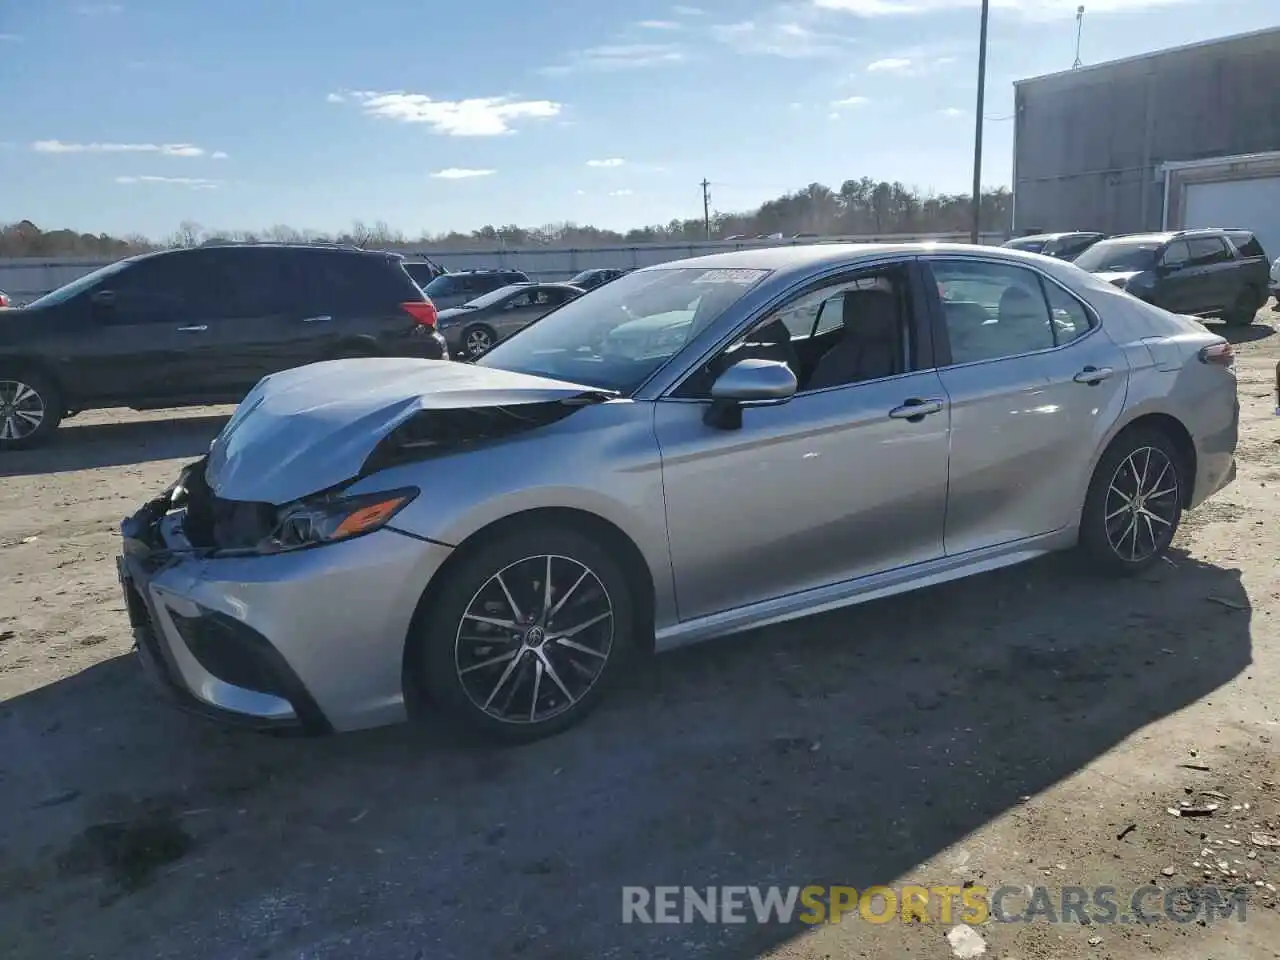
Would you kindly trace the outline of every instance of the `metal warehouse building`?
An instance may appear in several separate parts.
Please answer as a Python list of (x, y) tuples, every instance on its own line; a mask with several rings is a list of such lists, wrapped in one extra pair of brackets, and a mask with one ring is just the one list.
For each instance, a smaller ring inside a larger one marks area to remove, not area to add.
[(1271, 257), (1280, 256), (1280, 27), (1015, 82), (1014, 189), (1014, 233), (1096, 229), (1109, 233), (1211, 226), (1243, 227), (1256, 232)]

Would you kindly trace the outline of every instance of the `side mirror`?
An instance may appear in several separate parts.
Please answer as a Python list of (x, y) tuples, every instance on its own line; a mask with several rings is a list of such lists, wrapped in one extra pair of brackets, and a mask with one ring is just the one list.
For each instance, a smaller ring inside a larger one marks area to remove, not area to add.
[(712, 402), (704, 419), (707, 424), (722, 429), (739, 429), (741, 425), (742, 409), (746, 407), (774, 406), (788, 402), (798, 391), (798, 381), (790, 367), (783, 362), (752, 358), (748, 358), (738, 362), (722, 373), (711, 386)]

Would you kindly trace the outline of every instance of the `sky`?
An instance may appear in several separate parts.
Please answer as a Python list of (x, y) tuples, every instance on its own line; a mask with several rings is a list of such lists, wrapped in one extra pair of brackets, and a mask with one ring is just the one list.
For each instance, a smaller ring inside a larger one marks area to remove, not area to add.
[[(702, 215), (702, 178), (708, 179), (713, 210), (740, 211), (816, 180), (832, 186), (865, 175), (937, 192), (967, 192), (971, 185), (980, 0), (632, 0), (610, 3), (588, 0), (119, 0), (0, 0), (0, 223), (29, 218), (43, 228), (162, 236), (186, 219), (216, 229), (261, 229), (275, 224), (329, 231), (380, 221), (413, 235), (512, 223), (529, 226), (569, 221), (619, 229)], [(1013, 80), (1069, 69), (1075, 56), (1077, 0), (991, 0), (982, 182), (1007, 186), (1011, 181)], [(1280, 24), (1277, 0), (1085, 0), (1081, 58), (1085, 65)]]

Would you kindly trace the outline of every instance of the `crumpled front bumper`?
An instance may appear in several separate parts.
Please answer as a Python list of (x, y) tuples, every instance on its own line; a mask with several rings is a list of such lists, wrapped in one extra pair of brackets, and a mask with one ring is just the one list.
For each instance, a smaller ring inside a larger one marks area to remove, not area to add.
[(257, 728), (295, 729), (314, 734), (376, 726), (405, 720), (403, 657), (407, 634), (422, 591), (449, 553), (449, 548), (386, 528), (348, 541), (293, 552), (264, 556), (218, 556), (192, 549), (182, 532), (183, 510), (166, 510), (161, 497), (121, 524), (124, 546), (117, 565), (140, 657), (148, 674), (183, 707), (198, 713)]

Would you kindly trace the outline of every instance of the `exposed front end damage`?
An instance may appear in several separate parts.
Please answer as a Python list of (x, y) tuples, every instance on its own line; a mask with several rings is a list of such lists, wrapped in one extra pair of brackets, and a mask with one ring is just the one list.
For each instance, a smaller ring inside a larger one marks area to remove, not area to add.
[(201, 459), (186, 466), (174, 484), (123, 522), (119, 573), (140, 657), (152, 677), (185, 708), (256, 727), (297, 729), (312, 733), (355, 729), (403, 720), (406, 715), (402, 671), (404, 645), (421, 593), (453, 548), (395, 528), (395, 514), (430, 491), (402, 485), (369, 493), (371, 478), (388, 468), (491, 444), (555, 424), (582, 407), (610, 399), (609, 394), (551, 381), (516, 383), (500, 372), (501, 389), (488, 392), (475, 386), (447, 395), (392, 396), (378, 386), (340, 398), (297, 389), (298, 381), (259, 385)]

